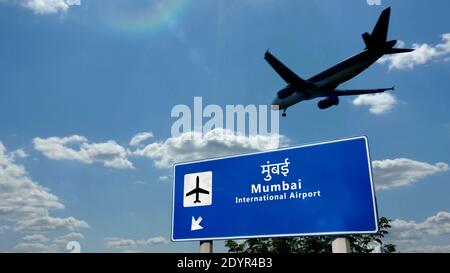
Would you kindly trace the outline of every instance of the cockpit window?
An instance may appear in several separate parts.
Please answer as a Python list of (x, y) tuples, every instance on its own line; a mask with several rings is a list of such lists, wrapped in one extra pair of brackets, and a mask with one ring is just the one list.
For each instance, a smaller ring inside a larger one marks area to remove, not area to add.
[(285, 88), (287, 89), (280, 90), (277, 94), (278, 98), (283, 99), (287, 98), (288, 97), (294, 93), (296, 91), (292, 88)]

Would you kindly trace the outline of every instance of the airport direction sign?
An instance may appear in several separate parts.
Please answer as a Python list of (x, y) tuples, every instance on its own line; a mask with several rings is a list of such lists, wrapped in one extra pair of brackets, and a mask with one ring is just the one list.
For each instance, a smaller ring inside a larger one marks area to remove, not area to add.
[(299, 236), (331, 235), (369, 234), (378, 232), (378, 218), (367, 136), (358, 137), (282, 149), (278, 150), (204, 160), (186, 163), (175, 164), (174, 171), (172, 224), (172, 241), (212, 240)]

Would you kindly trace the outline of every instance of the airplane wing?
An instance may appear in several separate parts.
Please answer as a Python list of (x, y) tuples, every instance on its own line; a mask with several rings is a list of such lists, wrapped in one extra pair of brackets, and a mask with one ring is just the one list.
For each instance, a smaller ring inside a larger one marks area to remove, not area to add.
[(301, 78), (292, 71), (268, 51), (266, 51), (265, 55), (265, 59), (279, 75), (279, 76), (284, 79), (287, 83), (296, 85), (300, 87), (307, 88), (311, 88), (315, 86), (311, 83)]
[(209, 191), (199, 188), (196, 190), (200, 193), (207, 194), (209, 194)]
[(189, 196), (193, 194), (198, 193), (209, 194), (209, 191), (199, 188), (197, 188), (187, 193), (186, 196)]
[(345, 90), (340, 90), (336, 89), (336, 90), (330, 92), (330, 95), (335, 96), (345, 96), (358, 95), (369, 94), (382, 93), (389, 90), (394, 90), (394, 87), (390, 88), (372, 89), (365, 89)]
[(189, 196), (196, 193), (198, 190), (199, 189), (195, 189), (191, 191), (186, 194), (186, 196)]

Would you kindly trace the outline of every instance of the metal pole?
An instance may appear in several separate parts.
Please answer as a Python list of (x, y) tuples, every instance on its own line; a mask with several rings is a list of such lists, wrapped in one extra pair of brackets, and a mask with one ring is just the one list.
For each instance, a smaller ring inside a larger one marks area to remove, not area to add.
[(342, 237), (338, 237), (340, 238), (335, 238), (332, 242), (332, 252), (335, 253), (351, 253), (350, 242), (348, 238)]
[(210, 241), (200, 241), (200, 253), (213, 253), (213, 242), (212, 240)]

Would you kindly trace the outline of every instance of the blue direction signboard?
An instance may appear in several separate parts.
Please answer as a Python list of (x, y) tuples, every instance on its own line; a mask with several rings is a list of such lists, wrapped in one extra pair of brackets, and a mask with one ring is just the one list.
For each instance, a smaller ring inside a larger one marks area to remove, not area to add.
[(226, 157), (179, 164), (174, 165), (174, 174), (172, 236), (172, 241), (232, 239), (245, 238), (293, 236), (330, 235), (373, 233), (378, 232), (377, 211), (367, 137), (352, 138), (258, 153)]

